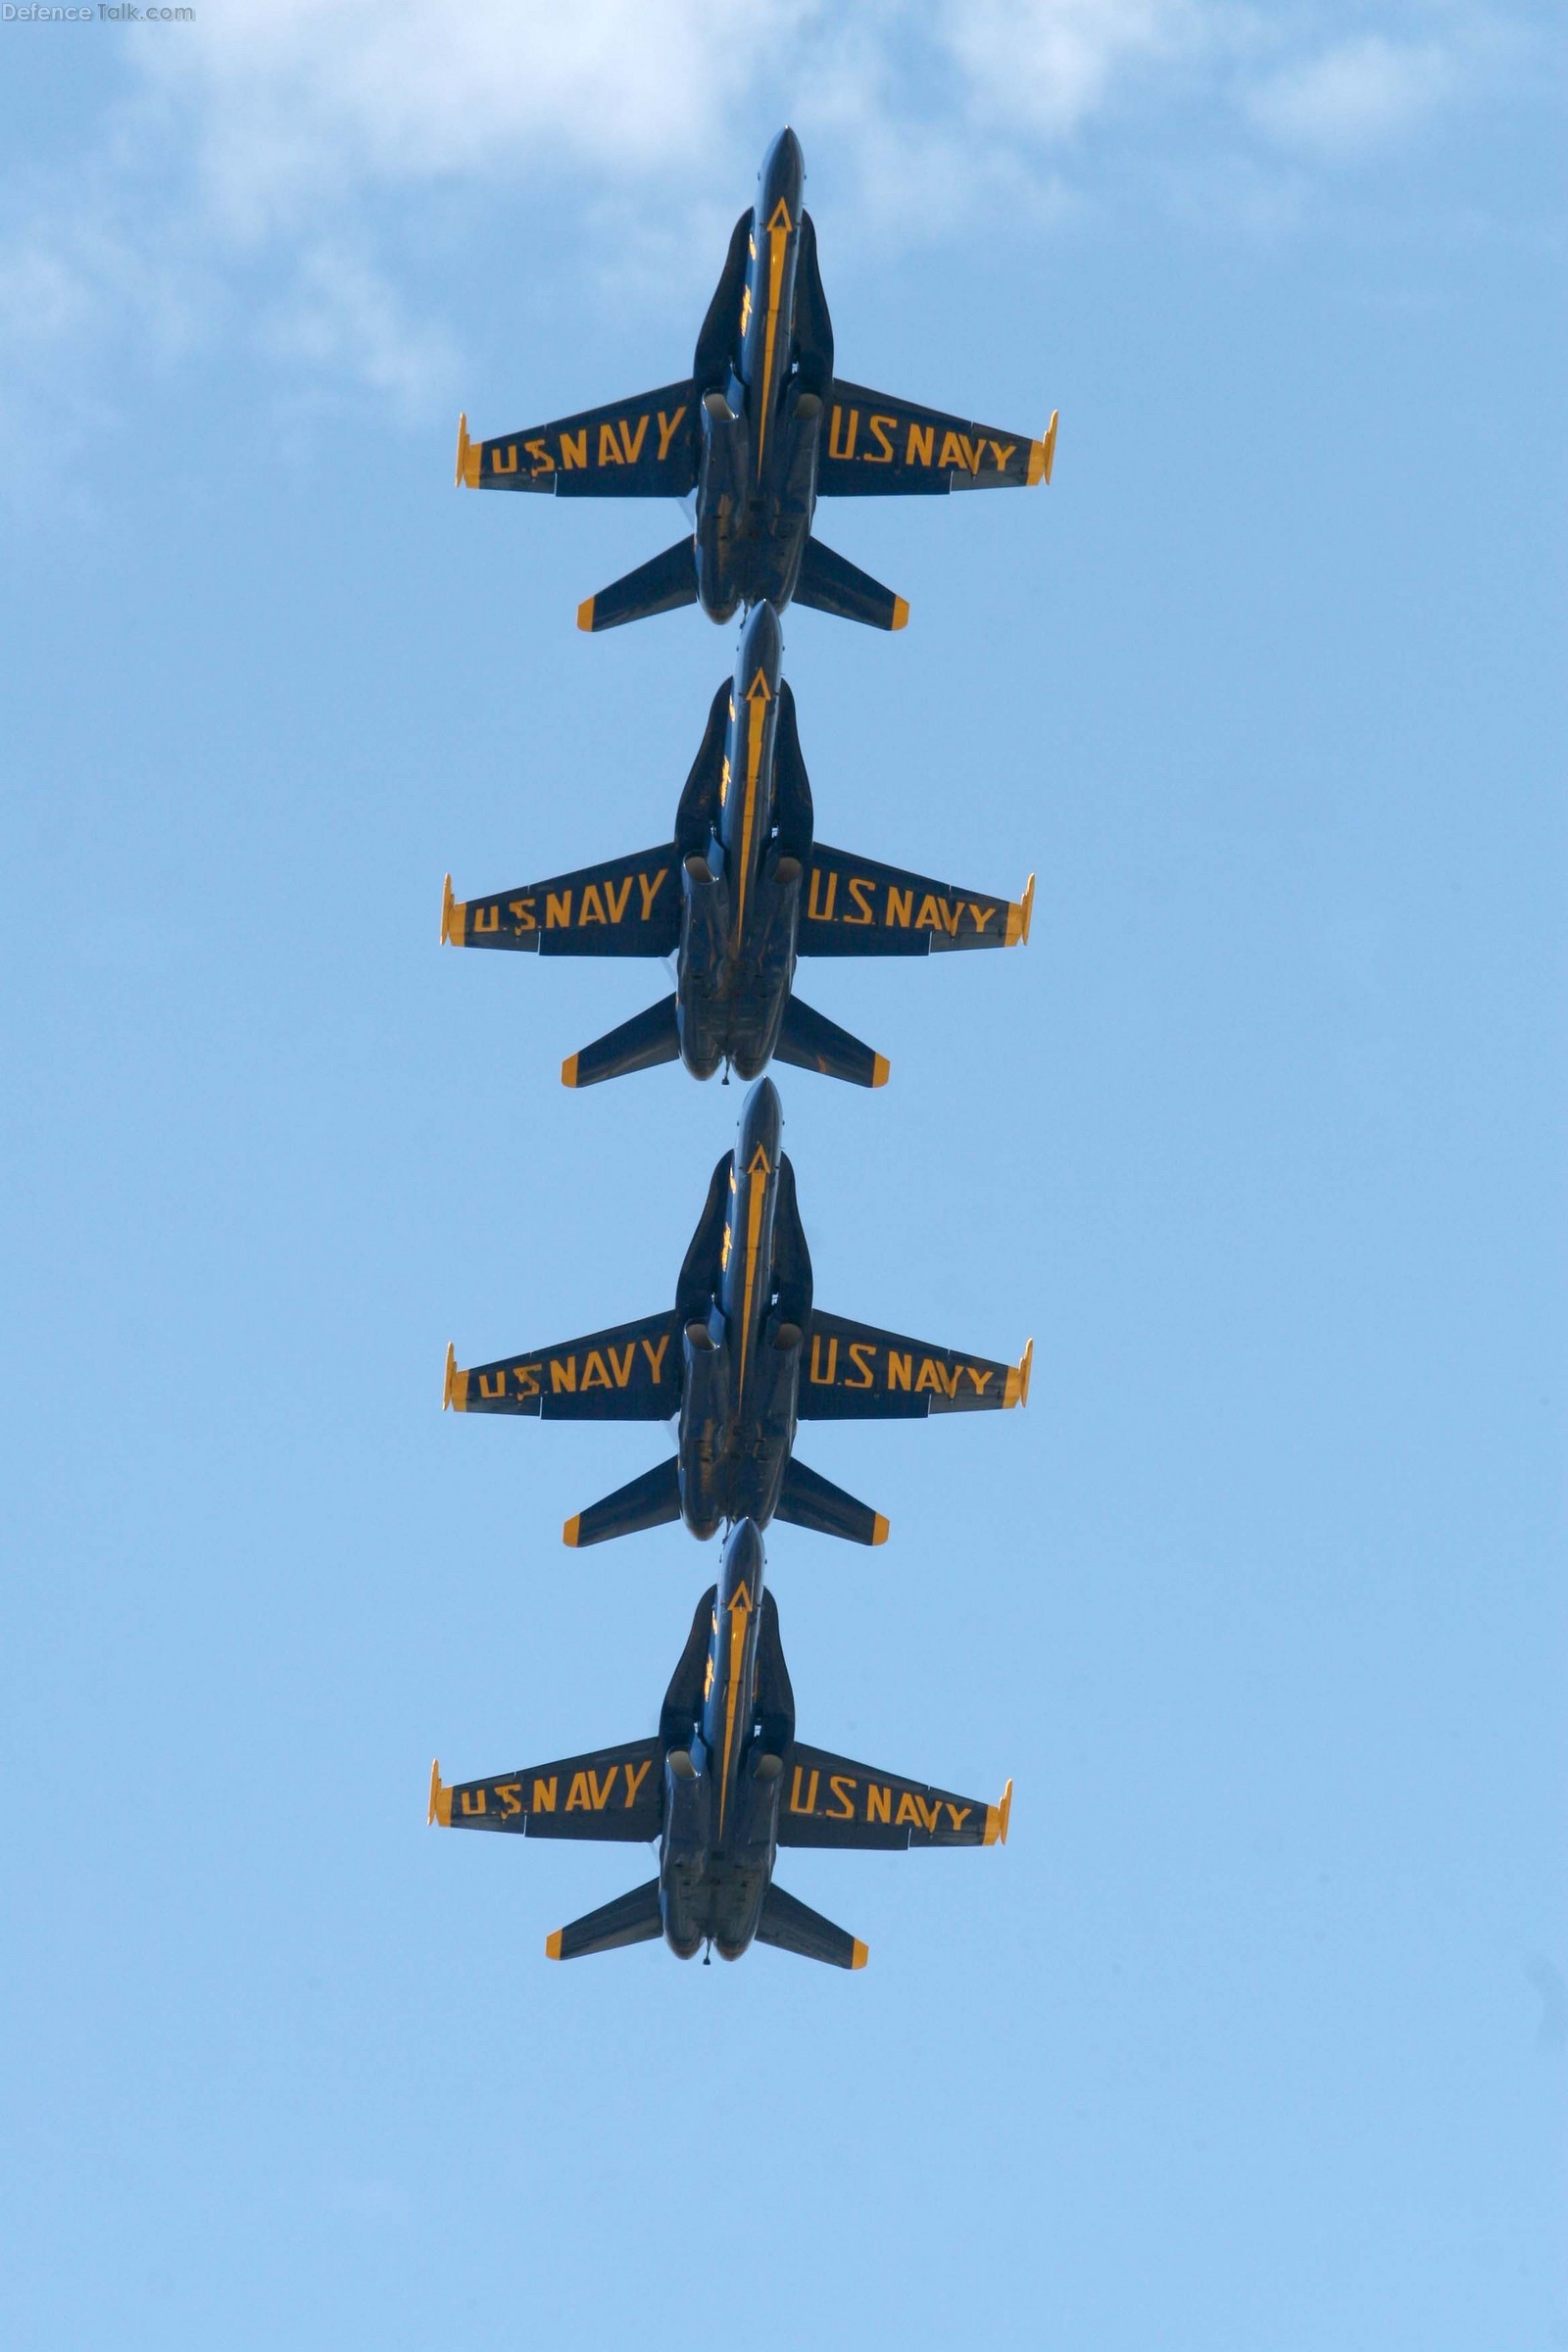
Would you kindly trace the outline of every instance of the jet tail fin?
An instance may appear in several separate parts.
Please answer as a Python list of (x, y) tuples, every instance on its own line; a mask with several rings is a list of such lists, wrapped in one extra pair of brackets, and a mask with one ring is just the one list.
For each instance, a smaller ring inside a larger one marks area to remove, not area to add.
[(679, 1473), (677, 1460), (673, 1456), (565, 1522), (563, 1541), (570, 1547), (582, 1548), (618, 1537), (677, 1521), (680, 1516)]
[(564, 1960), (619, 1948), (658, 1937), (662, 1933), (658, 1877), (593, 1911), (547, 1936), (546, 1953), (551, 1960)]
[(868, 1956), (867, 1946), (774, 1884), (768, 1886), (756, 1934), (757, 1940), (812, 1960), (847, 1969), (862, 1969)]
[(792, 1456), (786, 1467), (775, 1516), (789, 1523), (871, 1547), (886, 1542), (889, 1521), (798, 1459)]
[(577, 1089), (678, 1059), (679, 1051), (675, 997), (672, 993), (563, 1061), (562, 1084)]
[(794, 598), (796, 603), (888, 631), (902, 629), (908, 619), (908, 604), (813, 536), (808, 538)]
[(698, 596), (695, 546), (689, 535), (578, 606), (577, 627), (592, 633), (696, 603)]
[(890, 1068), (886, 1058), (792, 994), (788, 1001), (774, 1053), (778, 1060), (867, 1088), (885, 1085)]

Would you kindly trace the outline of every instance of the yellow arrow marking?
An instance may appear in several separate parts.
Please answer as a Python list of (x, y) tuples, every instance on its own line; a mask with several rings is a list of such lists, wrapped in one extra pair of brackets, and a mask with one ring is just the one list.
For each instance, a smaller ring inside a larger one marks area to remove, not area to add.
[[(755, 829), (758, 791), (766, 709), (770, 698), (760, 669), (748, 695), (746, 798), (743, 810), (741, 850), (732, 952), (738, 954), (743, 931), (753, 834)], [(763, 688), (760, 696), (756, 690), (759, 680)]]
[(722, 1839), (732, 1758), (740, 1679), (739, 1667), (744, 1658), (745, 1642), (752, 1603), (748, 1589), (743, 1581), (726, 1608), (730, 1623), (729, 1672), (720, 1792), (719, 1836)]
[(767, 226), (770, 246), (768, 301), (764, 349), (764, 364), (759, 423), (758, 466), (760, 473), (771, 397), (772, 363), (776, 336), (785, 251), (793, 227), (785, 201), (781, 196)]
[(739, 1406), (743, 1400), (749, 1358), (749, 1338), (755, 1295), (760, 1278), (759, 1267), (760, 1235), (764, 1201), (763, 1181), (771, 1172), (763, 1147), (759, 1144), (747, 1172), (749, 1183), (747, 1247), (748, 1252), (743, 1293)]

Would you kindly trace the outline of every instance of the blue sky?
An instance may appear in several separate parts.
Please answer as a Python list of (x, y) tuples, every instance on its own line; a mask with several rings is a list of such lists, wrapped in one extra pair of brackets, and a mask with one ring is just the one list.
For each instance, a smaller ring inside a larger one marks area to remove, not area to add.
[[(6, 704), (7, 1427), (4, 2337), (22, 2348), (513, 2347), (740, 2328), (752, 2344), (1440, 2349), (1568, 2344), (1560, 2229), (1568, 1953), (1562, 1887), (1563, 43), (1552, 12), (1434, 4), (1248, 11), (1167, 0), (900, 6), (272, 6), (167, 24), (0, 24)], [(813, 1434), (808, 1457), (892, 1517), (874, 1556), (779, 1528), (769, 1553), (805, 1738), (983, 1795), (1017, 1782), (1005, 1852), (794, 1860), (781, 1879), (871, 1945), (855, 1978), (756, 1951), (739, 1968), (681, 1968), (659, 1947), (553, 1969), (545, 1933), (647, 1874), (643, 1854), (446, 1839), (423, 1827), (426, 1771), (489, 1772), (647, 1731), (711, 1562), (678, 1529), (569, 1556), (560, 1521), (659, 1455), (660, 1436), (443, 1419), (443, 1347), (471, 1361), (662, 1303), (739, 1102), (670, 1070), (571, 1097), (559, 1059), (660, 992), (661, 974), (462, 957), (436, 946), (442, 871), (472, 894), (643, 845), (667, 824), (732, 638), (689, 612), (590, 642), (575, 603), (674, 535), (674, 514), (470, 498), (450, 488), (455, 413), (498, 430), (678, 374), (766, 138), (799, 128), (841, 366), (855, 378), (1031, 431), (1062, 412), (1055, 486), (1037, 496), (834, 509), (824, 535), (911, 601), (900, 638), (791, 612), (785, 652), (824, 837), (1000, 891), (1040, 875), (1025, 954), (816, 977), (811, 999), (892, 1057), (876, 1097), (783, 1073), (781, 1093), (822, 1303), (1004, 1355), (1037, 1339), (1030, 1408), (985, 1422)]]

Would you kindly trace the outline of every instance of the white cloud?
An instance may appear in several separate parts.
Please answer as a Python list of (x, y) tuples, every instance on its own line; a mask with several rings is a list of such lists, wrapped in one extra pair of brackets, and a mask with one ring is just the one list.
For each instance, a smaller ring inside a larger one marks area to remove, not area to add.
[(1263, 80), (1250, 95), (1247, 107), (1258, 125), (1281, 144), (1323, 159), (1336, 160), (1364, 154), (1396, 140), (1445, 100), (1453, 86), (1454, 67), (1448, 55), (1434, 44), (1400, 44), (1377, 34), (1367, 34), (1290, 65)]
[(1185, 57), (1207, 43), (1206, 13), (1192, 0), (943, 0), (943, 43), (961, 72), (971, 106), (997, 119), (1054, 138), (1069, 134), (1108, 102), (1120, 77), (1144, 65)]

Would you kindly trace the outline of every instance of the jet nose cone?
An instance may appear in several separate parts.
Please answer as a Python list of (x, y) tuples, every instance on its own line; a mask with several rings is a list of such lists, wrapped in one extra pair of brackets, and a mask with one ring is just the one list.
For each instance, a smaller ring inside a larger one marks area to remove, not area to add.
[(773, 226), (773, 216), (780, 199), (785, 203), (788, 214), (788, 227), (793, 228), (799, 224), (805, 172), (804, 157), (800, 142), (791, 127), (785, 126), (773, 141), (764, 158), (759, 177), (759, 208), (762, 228)]
[(748, 698), (759, 691), (759, 673), (770, 699), (776, 696), (781, 668), (782, 635), (778, 617), (771, 604), (764, 601), (752, 609), (743, 633), (738, 664), (741, 694)]
[[(771, 1079), (764, 1077), (758, 1080), (749, 1093), (742, 1111), (737, 1144), (737, 1166), (740, 1173), (772, 1173), (778, 1166), (783, 1119), (781, 1100)], [(759, 1150), (763, 1153), (764, 1167), (759, 1168), (756, 1164)]]
[(720, 1603), (727, 1606), (744, 1584), (754, 1607), (760, 1598), (765, 1568), (765, 1557), (760, 1533), (749, 1518), (739, 1521), (725, 1544), (720, 1575)]

